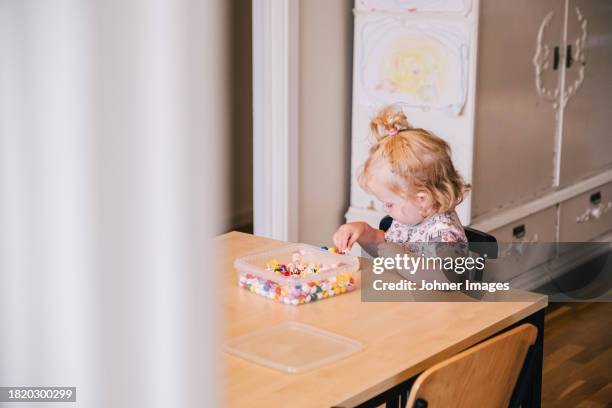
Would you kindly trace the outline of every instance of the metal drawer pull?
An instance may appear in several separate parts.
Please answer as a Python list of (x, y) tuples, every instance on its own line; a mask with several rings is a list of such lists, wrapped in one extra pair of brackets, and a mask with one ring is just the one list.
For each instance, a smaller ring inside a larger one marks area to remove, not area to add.
[(531, 238), (527, 238), (526, 233), (526, 228), (525, 224), (521, 224), (513, 228), (512, 233), (515, 241), (509, 243), (507, 247), (500, 253), (500, 258), (512, 257), (518, 259), (523, 256), (526, 252), (530, 244), (538, 242), (539, 238), (538, 234), (535, 232)]

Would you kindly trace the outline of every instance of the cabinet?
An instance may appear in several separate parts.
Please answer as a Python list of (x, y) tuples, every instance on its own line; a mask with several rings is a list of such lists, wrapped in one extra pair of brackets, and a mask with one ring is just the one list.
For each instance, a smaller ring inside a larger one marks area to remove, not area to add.
[[(586, 221), (580, 219), (579, 215), (600, 207), (590, 203), (591, 195), (609, 195), (606, 183), (610, 181), (612, 161), (612, 110), (607, 103), (612, 87), (612, 3), (600, 1), (568, 0), (558, 1), (519, 2), (520, 14), (516, 10), (517, 2), (486, 1), (481, 3), (480, 11), (477, 101), (475, 120), (474, 191), (471, 216), (477, 227), (487, 225), (489, 219), (504, 215), (505, 210), (516, 213), (514, 207), (535, 208), (534, 202), (557, 210), (555, 219), (556, 239), (564, 242), (592, 240), (612, 229), (607, 217), (593, 217)], [(506, 228), (512, 223), (529, 223), (527, 209), (520, 219), (509, 220)], [(531, 48), (533, 57), (531, 66), (526, 62)], [(512, 33), (511, 41), (506, 39), (504, 32)], [(523, 30), (511, 30), (520, 24)]]

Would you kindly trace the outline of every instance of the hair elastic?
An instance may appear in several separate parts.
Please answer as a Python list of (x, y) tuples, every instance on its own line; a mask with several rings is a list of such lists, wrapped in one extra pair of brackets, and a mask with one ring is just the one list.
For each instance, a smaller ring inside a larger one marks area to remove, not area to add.
[(403, 128), (399, 129), (395, 127), (393, 127), (387, 129), (387, 135), (390, 136), (394, 136), (401, 132), (406, 131), (411, 129), (409, 128)]

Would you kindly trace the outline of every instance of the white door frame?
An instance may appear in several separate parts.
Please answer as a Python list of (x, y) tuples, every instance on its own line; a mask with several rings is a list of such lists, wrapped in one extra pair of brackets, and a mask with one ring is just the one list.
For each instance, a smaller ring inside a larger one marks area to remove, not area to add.
[(299, 122), (298, 111), (299, 72), (298, 68), (299, 50), (299, 0), (252, 0), (253, 30), (253, 185), (254, 234), (294, 242), (298, 240), (298, 194), (299, 190), (298, 163), (298, 136)]

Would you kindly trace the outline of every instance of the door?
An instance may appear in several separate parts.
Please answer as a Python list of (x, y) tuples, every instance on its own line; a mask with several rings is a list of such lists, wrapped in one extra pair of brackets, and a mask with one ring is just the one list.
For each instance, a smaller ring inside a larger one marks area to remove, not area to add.
[(534, 1), (530, 0), (509, 1), (503, 0), (488, 0), (481, 3), (478, 52), (473, 205), (473, 216), (479, 216), (497, 208), (525, 201), (553, 187), (555, 134), (557, 130), (558, 97), (560, 90), (560, 50), (554, 48), (562, 43), (565, 3), (557, 0)]
[(612, 1), (569, 0), (566, 55), (571, 57), (566, 64), (566, 74), (564, 90), (565, 106), (564, 110), (560, 182), (563, 187), (595, 173), (612, 164), (612, 110), (610, 102), (612, 95)]

